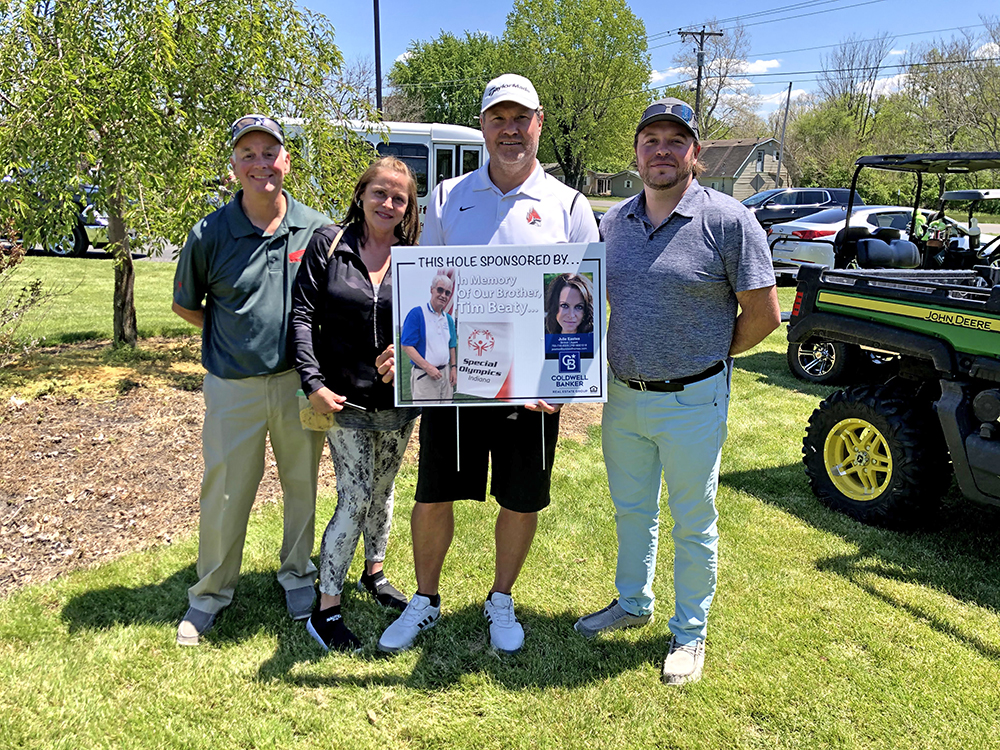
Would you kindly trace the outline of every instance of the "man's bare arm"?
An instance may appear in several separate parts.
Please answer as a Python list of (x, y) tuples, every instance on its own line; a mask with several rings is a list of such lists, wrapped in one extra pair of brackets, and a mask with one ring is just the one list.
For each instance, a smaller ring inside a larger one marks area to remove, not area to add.
[(749, 350), (758, 344), (781, 324), (781, 316), (775, 285), (736, 293), (740, 311), (737, 317), (729, 355), (733, 356)]
[(183, 307), (173, 301), (172, 306), (173, 312), (189, 323), (200, 329), (204, 327), (204, 309), (192, 310)]

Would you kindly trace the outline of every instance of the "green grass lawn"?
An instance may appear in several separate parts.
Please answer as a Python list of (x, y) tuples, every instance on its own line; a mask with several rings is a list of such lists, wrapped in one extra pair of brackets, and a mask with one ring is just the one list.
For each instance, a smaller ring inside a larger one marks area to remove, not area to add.
[[(196, 538), (188, 538), (16, 593), (0, 604), (0, 748), (667, 748), (980, 748), (1000, 746), (1000, 534), (997, 516), (951, 500), (922, 532), (905, 534), (868, 528), (821, 507), (808, 489), (799, 457), (807, 417), (828, 389), (796, 382), (785, 369), (783, 331), (738, 360), (718, 501), (721, 515), (720, 588), (711, 613), (706, 668), (702, 682), (679, 689), (661, 685), (658, 671), (670, 635), (672, 543), (664, 526), (657, 569), (657, 617), (650, 626), (587, 642), (571, 629), (578, 615), (606, 605), (614, 595), (615, 532), (596, 425), (585, 442), (562, 441), (556, 458), (552, 506), (542, 513), (538, 535), (514, 594), (528, 638), (521, 654), (501, 657), (491, 651), (480, 607), (492, 581), (494, 503), (458, 505), (455, 541), (442, 574), (443, 617), (408, 653), (385, 659), (374, 646), (391, 615), (354, 592), (362, 562), (358, 554), (345, 593), (345, 619), (366, 644), (360, 655), (324, 655), (299, 623), (288, 621), (274, 577), (281, 534), (280, 508), (269, 506), (251, 521), (237, 598), (199, 648), (181, 650), (173, 644), (176, 624), (186, 607), (186, 588), (195, 581)], [(386, 571), (405, 592), (414, 590), (408, 523), (416, 479), (415, 466), (407, 464), (398, 477), (396, 514)], [(334, 509), (334, 498), (322, 496), (317, 513), (320, 532)], [(793, 289), (781, 289), (783, 308), (788, 309)]]
[[(16, 270), (15, 279), (41, 279), (45, 290), (55, 295), (51, 302), (30, 313), (22, 333), (44, 336), (46, 345), (94, 339), (111, 339), (113, 334), (114, 267), (111, 258), (66, 258), (30, 256)], [(171, 293), (175, 264), (141, 261), (135, 263), (135, 300), (139, 337), (186, 335), (195, 330), (171, 311)]]

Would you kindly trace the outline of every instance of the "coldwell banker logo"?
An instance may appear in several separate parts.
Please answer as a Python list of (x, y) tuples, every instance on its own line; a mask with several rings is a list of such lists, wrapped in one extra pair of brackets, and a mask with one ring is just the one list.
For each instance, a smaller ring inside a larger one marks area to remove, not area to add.
[(475, 352), (477, 356), (482, 357), (485, 353), (493, 350), (495, 345), (495, 339), (491, 332), (487, 329), (474, 329), (468, 339), (468, 346)]
[(559, 357), (559, 373), (576, 373), (580, 372), (580, 363), (581, 361), (579, 352), (562, 353)]

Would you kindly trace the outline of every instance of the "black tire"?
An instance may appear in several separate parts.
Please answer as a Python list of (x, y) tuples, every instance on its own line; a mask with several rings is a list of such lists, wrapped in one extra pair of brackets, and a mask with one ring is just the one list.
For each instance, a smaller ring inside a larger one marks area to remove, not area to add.
[(89, 239), (84, 228), (79, 223), (73, 227), (72, 232), (60, 237), (46, 238), (43, 243), (43, 247), (48, 254), (63, 257), (77, 257), (83, 255), (89, 247)]
[(876, 384), (886, 383), (890, 379), (896, 376), (899, 372), (900, 356), (892, 354), (887, 354), (866, 350), (859, 350), (865, 365), (864, 377), (866, 382)]
[(848, 344), (817, 339), (810, 339), (804, 342), (789, 344), (787, 351), (787, 363), (793, 375), (799, 379), (820, 384), (831, 384), (842, 382), (850, 370), (858, 360), (858, 348)]
[(837, 391), (823, 401), (811, 416), (803, 444), (803, 459), (812, 490), (823, 504), (866, 524), (893, 527), (909, 527), (926, 520), (926, 515), (938, 505), (950, 481), (947, 447), (930, 402), (912, 398), (890, 386), (863, 385)]

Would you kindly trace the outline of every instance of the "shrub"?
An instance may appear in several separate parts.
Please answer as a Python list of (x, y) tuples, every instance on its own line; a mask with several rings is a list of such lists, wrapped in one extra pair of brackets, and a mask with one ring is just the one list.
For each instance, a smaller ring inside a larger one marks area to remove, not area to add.
[(0, 228), (0, 366), (6, 366), (24, 357), (40, 344), (42, 340), (23, 333), (22, 328), (28, 312), (43, 305), (51, 296), (45, 293), (40, 279), (24, 281), (15, 278), (15, 270), (24, 258), (25, 250), (11, 224), (9, 224)]

